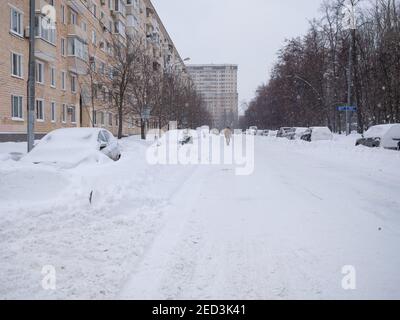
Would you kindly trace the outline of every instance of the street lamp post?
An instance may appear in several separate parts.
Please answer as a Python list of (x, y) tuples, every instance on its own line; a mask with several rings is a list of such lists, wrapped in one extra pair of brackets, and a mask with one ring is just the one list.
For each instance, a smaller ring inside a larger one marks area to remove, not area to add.
[[(350, 31), (349, 53), (348, 74), (348, 107), (352, 106), (352, 99), (353, 77), (353, 56), (354, 52), (353, 51), (356, 28), (356, 24), (355, 11), (353, 0), (350, 0), (350, 4), (346, 6), (345, 10), (347, 10), (346, 14), (348, 27)], [(349, 108), (346, 108), (346, 135), (350, 135), (351, 131), (350, 116), (349, 112), (350, 112)]]

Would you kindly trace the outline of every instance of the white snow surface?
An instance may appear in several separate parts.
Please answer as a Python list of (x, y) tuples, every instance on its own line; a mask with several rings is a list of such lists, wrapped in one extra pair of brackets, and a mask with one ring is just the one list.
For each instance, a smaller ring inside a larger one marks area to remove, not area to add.
[[(123, 156), (120, 161), (67, 169), (11, 161), (7, 155), (14, 151), (23, 152), (22, 144), (0, 144), (0, 299), (158, 299), (400, 299), (400, 152), (354, 146), (357, 134), (349, 137), (335, 136), (333, 141), (307, 142), (256, 136), (255, 171), (253, 175), (241, 177), (235, 176), (233, 167), (225, 165), (201, 166), (153, 166), (146, 164), (145, 152), (150, 142), (143, 142), (134, 137), (122, 140)], [(357, 272), (357, 289), (348, 291), (342, 289), (342, 266), (353, 265)], [(41, 272), (44, 265), (53, 265), (57, 273), (57, 290), (44, 290), (41, 285), (43, 277)], [(88, 200), (93, 190), (92, 205)]]

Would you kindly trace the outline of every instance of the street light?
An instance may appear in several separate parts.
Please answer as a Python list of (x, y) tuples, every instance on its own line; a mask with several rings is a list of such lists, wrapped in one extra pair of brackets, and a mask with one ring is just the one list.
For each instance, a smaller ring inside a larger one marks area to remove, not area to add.
[[(349, 56), (348, 79), (348, 106), (350, 107), (352, 103), (352, 99), (353, 75), (352, 76), (353, 68), (353, 50), (355, 49), (355, 45), (353, 48), (357, 25), (356, 27), (355, 6), (353, 0), (349, 0), (349, 4), (346, 4), (344, 10), (345, 15), (344, 19), (345, 25), (346, 23), (350, 32), (350, 37)], [(349, 135), (351, 132), (351, 127), (348, 107), (346, 110), (346, 135)]]

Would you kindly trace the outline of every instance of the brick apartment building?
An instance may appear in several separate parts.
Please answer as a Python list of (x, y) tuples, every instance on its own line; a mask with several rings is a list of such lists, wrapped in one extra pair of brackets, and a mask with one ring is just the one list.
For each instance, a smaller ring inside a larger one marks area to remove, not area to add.
[[(40, 137), (52, 130), (65, 127), (89, 127), (93, 125), (105, 128), (116, 134), (119, 120), (108, 104), (106, 97), (106, 88), (100, 88), (95, 96), (96, 106), (93, 112), (91, 105), (91, 97), (85, 85), (89, 66), (101, 69), (106, 68), (107, 55), (112, 54), (110, 38), (114, 34), (123, 40), (128, 34), (138, 34), (146, 40), (146, 47), (163, 69), (173, 66), (183, 67), (183, 62), (150, 0), (36, 0), (36, 29), (35, 42), (36, 78), (35, 133)], [(29, 46), (29, 0), (7, 0), (0, 3), (0, 141), (25, 140), (27, 128), (27, 89)], [(132, 118), (124, 126), (124, 135), (139, 133), (139, 119)], [(51, 21), (47, 17), (54, 13), (55, 21), (49, 28), (45, 27)]]

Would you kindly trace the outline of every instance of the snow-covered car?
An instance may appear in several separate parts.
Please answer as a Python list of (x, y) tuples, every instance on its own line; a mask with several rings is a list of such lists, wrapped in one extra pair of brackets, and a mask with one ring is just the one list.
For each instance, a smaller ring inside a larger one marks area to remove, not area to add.
[(275, 137), (273, 138), (277, 137), (278, 131), (276, 130), (270, 130), (268, 134), (269, 137)]
[(305, 127), (297, 127), (295, 128), (294, 128), (288, 133), (286, 137), (290, 140), (295, 140), (300, 139), (303, 134), (309, 129)]
[(246, 134), (253, 135), (257, 135), (258, 129), (256, 126), (252, 126), (248, 129), (248, 133)]
[(292, 127), (283, 127), (279, 129), (276, 137), (279, 138), (286, 138), (291, 131), (292, 133), (293, 129)]
[(41, 139), (31, 152), (20, 160), (24, 162), (60, 165), (63, 167), (74, 167), (86, 162), (104, 162), (110, 159), (116, 161), (121, 158), (121, 151), (117, 139), (107, 130), (99, 128), (67, 128), (65, 129), (58, 129), (51, 132)]
[(182, 131), (182, 135), (180, 139), (179, 140), (179, 144), (183, 145), (188, 144), (193, 144), (194, 140), (193, 133), (195, 132), (192, 130), (186, 129)]
[(261, 132), (261, 136), (268, 136), (269, 134), (269, 130), (264, 130)]
[(304, 132), (301, 137), (302, 140), (310, 142), (316, 141), (333, 140), (333, 135), (331, 131), (328, 127), (311, 127)]
[(363, 138), (357, 140), (356, 146), (363, 145), (369, 147), (380, 147), (388, 149), (400, 150), (400, 124), (388, 124), (384, 125), (380, 125), (374, 126), (368, 129), (363, 136)]
[(220, 135), (220, 131), (217, 129), (215, 128), (211, 130), (211, 134), (216, 135)]

